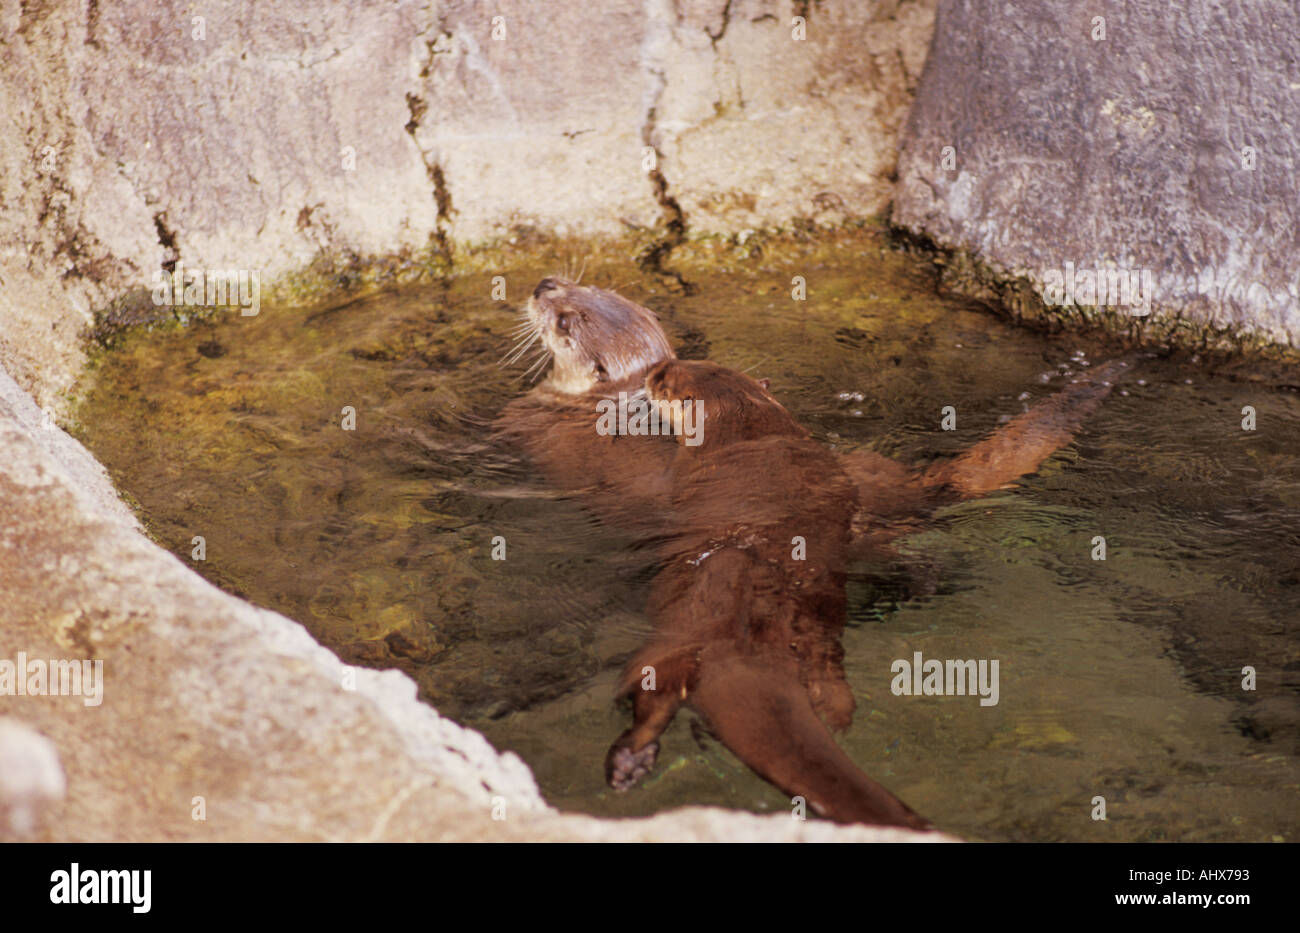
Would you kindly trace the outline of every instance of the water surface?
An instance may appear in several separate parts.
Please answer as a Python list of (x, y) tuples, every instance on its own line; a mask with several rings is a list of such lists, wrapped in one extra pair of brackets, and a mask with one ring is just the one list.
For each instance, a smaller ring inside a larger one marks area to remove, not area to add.
[[(610, 702), (615, 680), (629, 654), (648, 636), (646, 560), (617, 529), (604, 528), (490, 440), (487, 427), (505, 402), (528, 387), (499, 365), (521, 299), (560, 264), (543, 255), (506, 270), (508, 301), (493, 301), (490, 273), (306, 308), (263, 305), (263, 312), (132, 334), (99, 361), (78, 414), (83, 436), (162, 544), (190, 561), (194, 536), (205, 538), (206, 560), (193, 566), (223, 588), (296, 619), (348, 662), (406, 670), (437, 709), (521, 754), (555, 806), (605, 815), (637, 815), (688, 803), (787, 812), (784, 796), (752, 775), (684, 711), (664, 738), (658, 770), (642, 788), (620, 795), (603, 786), (602, 756), (630, 715)], [(944, 829), (968, 838), (999, 840), (1294, 840), (1300, 825), (1300, 661), (1295, 628), (1300, 611), (1300, 401), (1293, 393), (1216, 377), (1190, 362), (1147, 361), (1070, 445), (1017, 487), (950, 508), (903, 544), (911, 568), (860, 566), (852, 569), (846, 667), (859, 712), (841, 741), (863, 768)], [(925, 267), (868, 239), (835, 248), (720, 262), (688, 273), (696, 293), (673, 294), (626, 263), (593, 264), (585, 278), (655, 308), (683, 356), (703, 357), (771, 379), (772, 391), (825, 443), (923, 461), (969, 445), (1106, 351), (1080, 338), (1053, 339), (1010, 326), (972, 304), (937, 296)], [(1000, 704), (983, 708), (974, 697), (898, 697), (889, 692), (893, 659), (927, 657), (1000, 660)], [(938, 430), (944, 405), (957, 407), (958, 431)], [(808, 279), (807, 301), (790, 300), (792, 275)], [(1242, 667), (1258, 669), (1258, 690), (1242, 691)], [(1090, 820), (1093, 797), (1106, 797), (1108, 820)], [(1256, 409), (1258, 430), (1241, 430), (1243, 405)], [(507, 561), (490, 559), (493, 537), (507, 539)], [(1095, 535), (1108, 540), (1107, 560), (1091, 559)], [(344, 407), (355, 409), (355, 431), (342, 430)]]

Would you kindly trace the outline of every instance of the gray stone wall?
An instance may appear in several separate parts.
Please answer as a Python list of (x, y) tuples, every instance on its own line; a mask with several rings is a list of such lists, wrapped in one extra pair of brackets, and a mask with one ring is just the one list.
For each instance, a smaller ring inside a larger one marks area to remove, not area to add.
[[(698, 233), (879, 214), (888, 206), (898, 132), (924, 61), (936, 0), (607, 0), (591, 4), (466, 0), (272, 3), (113, 2), (4, 4), (0, 14), (0, 302), (0, 363), (46, 407), (56, 406), (80, 369), (79, 338), (95, 308), (149, 284), (154, 273), (179, 261), (192, 268), (257, 270), (263, 283), (308, 264), (323, 250), (370, 255), (433, 247), (447, 250), (531, 228), (562, 234), (605, 235), (666, 228), (675, 221)], [(806, 40), (791, 37), (795, 14), (806, 16)]]
[[(983, 282), (1022, 277), (1041, 293), (1053, 271), (1081, 270), (1150, 271), (1153, 282), (1152, 313), (1142, 325), (1158, 334), (1180, 331), (1191, 341), (1223, 331), (1290, 345), (1300, 344), (1300, 7), (1291, 0), (1129, 0), (1125, 3), (1024, 0), (992, 3), (941, 0), (932, 49), (902, 141), (894, 221), (982, 265)], [(1057, 316), (1090, 315), (1080, 303), (1041, 310), (1030, 302), (1019, 310)]]

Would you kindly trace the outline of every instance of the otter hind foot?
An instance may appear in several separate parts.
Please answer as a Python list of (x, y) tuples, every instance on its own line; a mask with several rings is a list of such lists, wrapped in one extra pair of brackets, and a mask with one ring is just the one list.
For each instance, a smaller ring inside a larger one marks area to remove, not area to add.
[(616, 742), (610, 749), (606, 759), (606, 779), (609, 786), (618, 791), (625, 791), (634, 786), (653, 769), (657, 759), (659, 747), (658, 742), (651, 742), (635, 752), (631, 747)]

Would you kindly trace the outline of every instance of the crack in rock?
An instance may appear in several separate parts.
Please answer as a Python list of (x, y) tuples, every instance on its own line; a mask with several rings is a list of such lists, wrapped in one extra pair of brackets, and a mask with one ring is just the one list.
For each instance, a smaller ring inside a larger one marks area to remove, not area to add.
[(646, 32), (640, 51), (640, 61), (648, 79), (642, 96), (645, 115), (641, 132), (643, 145), (655, 152), (655, 165), (647, 172), (656, 202), (661, 208), (664, 234), (636, 258), (641, 269), (675, 282), (684, 294), (691, 294), (695, 287), (679, 273), (665, 267), (673, 249), (685, 241), (687, 227), (685, 214), (676, 198), (669, 193), (668, 181), (662, 169), (663, 155), (658, 138), (658, 109), (667, 84), (666, 69), (666, 51), (672, 40), (671, 32), (674, 15), (669, 0), (645, 0)]
[(435, 157), (421, 146), (418, 137), (421, 122), (428, 109), (425, 99), (416, 94), (407, 92), (406, 97), (410, 118), (405, 127), (419, 153), (432, 187), (432, 193), (436, 208), (435, 230), (429, 235), (435, 246), (435, 252), (440, 261), (450, 267), (452, 263), (453, 249), (448, 233), (451, 215), (454, 211), (443, 167)]
[(721, 13), (721, 24), (719, 30), (715, 33), (706, 27), (704, 30), (708, 36), (715, 52), (717, 49), (717, 44), (725, 35), (730, 24), (731, 10), (733, 0), (726, 0)]
[(167, 223), (166, 211), (154, 212), (153, 219), (159, 243), (164, 249), (164, 257), (161, 264), (163, 269), (170, 273), (174, 272), (176, 265), (180, 258), (180, 252), (177, 244), (175, 231)]

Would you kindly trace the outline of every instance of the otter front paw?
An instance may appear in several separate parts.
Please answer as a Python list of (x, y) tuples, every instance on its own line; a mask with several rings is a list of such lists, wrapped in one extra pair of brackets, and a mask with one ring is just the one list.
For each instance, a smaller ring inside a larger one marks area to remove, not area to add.
[(656, 761), (659, 747), (657, 742), (651, 742), (637, 751), (616, 742), (610, 749), (605, 762), (606, 777), (608, 785), (617, 791), (625, 791), (633, 786), (652, 770)]

